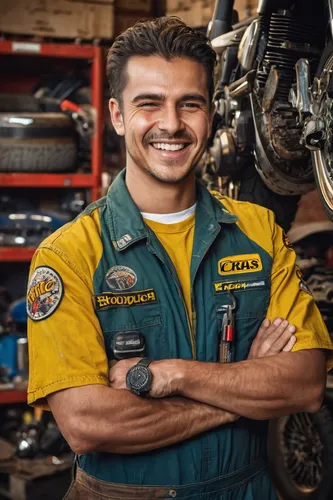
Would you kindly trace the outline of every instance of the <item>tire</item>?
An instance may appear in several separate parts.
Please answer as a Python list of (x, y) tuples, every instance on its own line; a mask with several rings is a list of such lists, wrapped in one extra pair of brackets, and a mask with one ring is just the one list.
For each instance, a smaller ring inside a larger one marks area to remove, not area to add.
[(71, 119), (62, 113), (0, 113), (0, 171), (5, 172), (56, 172), (69, 171), (75, 167), (77, 152), (74, 127)]
[[(324, 405), (317, 413), (301, 413), (270, 421), (268, 444), (268, 452), (270, 472), (273, 482), (283, 500), (328, 500), (332, 498), (333, 484), (333, 420), (329, 409)], [(296, 428), (296, 433), (289, 433)], [(301, 445), (297, 446), (298, 439)], [(318, 465), (317, 469), (314, 464)]]
[(265, 207), (273, 211), (275, 215), (277, 223), (283, 228), (285, 232), (288, 232), (295, 217), (300, 196), (285, 196), (274, 193), (267, 187), (257, 172), (253, 164), (245, 167), (240, 180), (240, 189), (238, 199), (242, 201), (248, 201)]
[[(315, 181), (318, 192), (325, 211), (329, 218), (333, 221), (333, 190), (332, 167), (327, 167), (325, 160), (325, 147), (318, 151), (312, 151), (312, 159)], [(325, 67), (329, 71), (331, 71), (333, 67), (333, 43), (331, 40), (327, 45), (323, 53), (315, 76), (319, 79)], [(333, 105), (332, 96), (332, 76), (329, 84), (330, 92), (329, 100), (330, 102), (329, 107)], [(331, 133), (331, 137), (326, 142), (332, 142), (332, 130), (333, 124), (331, 120)], [(329, 156), (332, 160), (332, 151)], [(327, 129), (325, 133), (329, 133)], [(327, 102), (326, 104), (326, 110), (327, 108)]]

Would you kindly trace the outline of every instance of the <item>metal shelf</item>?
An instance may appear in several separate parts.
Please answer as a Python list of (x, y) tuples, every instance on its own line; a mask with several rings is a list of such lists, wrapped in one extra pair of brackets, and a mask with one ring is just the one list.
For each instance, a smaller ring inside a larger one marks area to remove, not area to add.
[(95, 132), (91, 140), (91, 174), (40, 174), (0, 173), (0, 186), (13, 187), (58, 187), (91, 188), (91, 201), (94, 201), (100, 197), (101, 178), (103, 155), (103, 91), (104, 71), (103, 50), (100, 46), (88, 44), (49, 43), (30, 41), (18, 38), (14, 40), (0, 40), (0, 55), (39, 57), (47, 57), (67, 59), (84, 59), (90, 62), (90, 76), (92, 93), (91, 103), (95, 110), (96, 114)]
[(2, 404), (15, 403), (26, 403), (27, 401), (27, 392), (25, 391), (14, 389), (11, 389), (7, 390), (0, 390), (0, 405)]
[(99, 179), (91, 174), (53, 174), (43, 173), (39, 174), (35, 173), (0, 173), (0, 187), (34, 187), (38, 188), (43, 187), (55, 187), (68, 188), (75, 187), (73, 188), (82, 187), (99, 187)]
[(0, 262), (30, 262), (36, 249), (33, 247), (0, 247)]
[(13, 40), (3, 40), (0, 44), (0, 54), (17, 55), (38, 56), (79, 59), (93, 59), (101, 47), (91, 45), (69, 44), (36, 42), (24, 39), (18, 39)]

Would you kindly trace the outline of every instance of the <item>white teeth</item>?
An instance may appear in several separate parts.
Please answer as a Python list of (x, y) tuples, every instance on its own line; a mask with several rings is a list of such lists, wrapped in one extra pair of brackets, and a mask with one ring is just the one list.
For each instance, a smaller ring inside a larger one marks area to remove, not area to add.
[(175, 151), (183, 149), (186, 146), (183, 144), (177, 144), (159, 143), (155, 143), (153, 144), (152, 144), (154, 148), (159, 149), (171, 151)]

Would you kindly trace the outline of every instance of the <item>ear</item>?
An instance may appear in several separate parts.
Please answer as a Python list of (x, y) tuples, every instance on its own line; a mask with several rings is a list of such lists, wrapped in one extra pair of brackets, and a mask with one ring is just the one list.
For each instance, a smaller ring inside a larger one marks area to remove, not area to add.
[(113, 98), (112, 97), (109, 101), (109, 109), (112, 123), (115, 130), (118, 135), (123, 136), (125, 135), (125, 131), (122, 113), (121, 113), (119, 104), (117, 100)]

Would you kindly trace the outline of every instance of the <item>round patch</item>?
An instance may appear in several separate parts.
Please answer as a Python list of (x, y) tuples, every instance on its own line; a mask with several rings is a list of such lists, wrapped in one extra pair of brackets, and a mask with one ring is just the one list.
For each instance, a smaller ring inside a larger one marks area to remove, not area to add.
[(106, 282), (110, 289), (119, 291), (120, 290), (127, 290), (131, 288), (135, 285), (137, 281), (137, 277), (135, 273), (131, 268), (124, 266), (114, 266), (109, 269), (105, 277)]
[(36, 268), (32, 275), (29, 285), (27, 295), (27, 313), (30, 318), (35, 321), (39, 321), (47, 318), (57, 309), (62, 299), (64, 289), (62, 279), (56, 271), (49, 267), (42, 266)]

